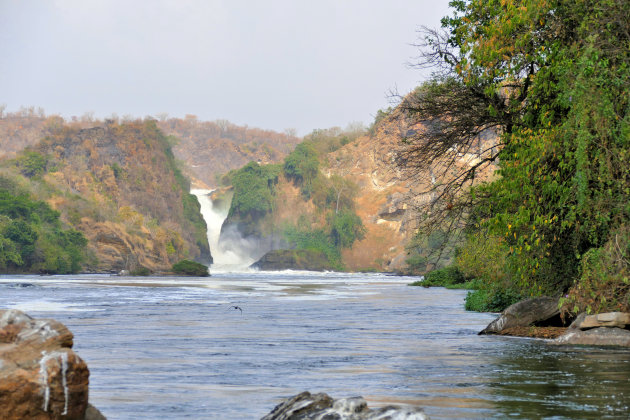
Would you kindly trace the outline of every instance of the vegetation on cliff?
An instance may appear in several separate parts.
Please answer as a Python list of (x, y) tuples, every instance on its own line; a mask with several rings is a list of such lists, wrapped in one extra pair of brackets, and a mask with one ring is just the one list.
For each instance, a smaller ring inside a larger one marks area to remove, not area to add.
[(49, 128), (44, 139), (2, 163), (4, 176), (23, 190), (25, 196), (48, 203), (57, 213), (63, 223), (83, 233), (88, 242), (81, 247), (88, 251), (88, 257), (75, 262), (72, 271), (76, 271), (83, 261), (87, 270), (136, 270), (144, 267), (153, 271), (168, 270), (174, 262), (186, 257), (206, 260), (210, 258), (206, 235), (206, 226), (200, 214), (198, 201), (188, 193), (189, 185), (174, 157), (171, 149), (174, 139), (166, 137), (151, 120), (117, 124), (110, 120), (102, 126), (84, 129), (77, 125), (58, 124)]
[[(327, 261), (327, 269), (344, 270), (341, 253), (343, 249), (352, 247), (355, 241), (362, 238), (365, 232), (362, 221), (354, 212), (354, 196), (357, 187), (350, 181), (336, 175), (326, 176), (322, 173), (323, 156), (350, 142), (355, 132), (331, 130), (315, 130), (287, 156), (282, 165), (259, 165), (252, 161), (240, 169), (232, 171), (223, 177), (223, 182), (232, 185), (234, 194), (228, 217), (223, 227), (234, 224), (244, 236), (260, 238), (274, 236), (280, 237), (282, 243), (294, 249), (312, 252), (316, 255), (324, 255)], [(278, 194), (278, 187), (290, 185), (300, 190), (299, 202), (308, 209), (291, 220), (278, 215), (287, 204)]]
[[(427, 128), (407, 140), (409, 147), (402, 163), (423, 170), (423, 163), (438, 159), (448, 161), (474, 147), (474, 141), (485, 129), (497, 129), (502, 146), (481, 152), (478, 160), (437, 190), (442, 200), (433, 203), (426, 225), (448, 226), (451, 232), (465, 232), (465, 240), (456, 262), (465, 275), (481, 279), (482, 289), (468, 298), (491, 302), (499, 292), (512, 296), (563, 295), (564, 311), (630, 310), (630, 171), (630, 130), (629, 126), (630, 58), (630, 3), (616, 0), (580, 1), (525, 0), (514, 2), (471, 1), (452, 1), (453, 15), (442, 20), (443, 31), (426, 30), (422, 64), (438, 70), (433, 80), (423, 85), (404, 106)], [(499, 165), (497, 180), (467, 190), (480, 167), (491, 162)]]
[(11, 179), (5, 176), (0, 176), (0, 271), (5, 272), (25, 272), (57, 274), (75, 273), (79, 271), (87, 257), (85, 248), (87, 241), (83, 234), (74, 229), (64, 227), (59, 218), (59, 212), (54, 210), (45, 202), (33, 199)]

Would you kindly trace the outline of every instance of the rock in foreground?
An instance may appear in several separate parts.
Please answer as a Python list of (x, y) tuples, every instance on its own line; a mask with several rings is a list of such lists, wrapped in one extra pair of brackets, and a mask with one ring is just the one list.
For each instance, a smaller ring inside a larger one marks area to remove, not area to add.
[(0, 310), (0, 420), (25, 419), (45, 420), (50, 419), (71, 419), (82, 420), (95, 417), (99, 410), (90, 409), (90, 415), (86, 417), (88, 406), (88, 381), (89, 373), (86, 363), (71, 350), (73, 343), (73, 335), (65, 326), (55, 320), (37, 320), (18, 310)]
[(311, 394), (307, 391), (286, 399), (260, 420), (424, 420), (428, 418), (420, 408), (391, 406), (370, 410), (362, 397), (356, 397), (334, 400), (325, 393)]

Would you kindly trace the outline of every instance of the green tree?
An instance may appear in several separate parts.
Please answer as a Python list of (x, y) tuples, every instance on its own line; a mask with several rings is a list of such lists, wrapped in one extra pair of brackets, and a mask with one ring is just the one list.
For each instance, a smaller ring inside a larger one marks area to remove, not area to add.
[(356, 240), (364, 239), (366, 230), (359, 216), (355, 213), (351, 211), (343, 211), (338, 213), (331, 213), (328, 218), (328, 224), (330, 227), (330, 236), (334, 245), (340, 249), (343, 248), (350, 248)]
[(297, 145), (293, 152), (286, 157), (284, 163), (284, 172), (288, 179), (292, 179), (296, 184), (301, 186), (302, 192), (307, 198), (311, 196), (313, 189), (313, 184), (319, 173), (319, 160), (317, 152), (313, 144), (306, 141)]
[(40, 153), (35, 151), (27, 150), (22, 153), (22, 154), (17, 160), (17, 165), (24, 176), (29, 177), (39, 176), (43, 174), (46, 170), (48, 162), (48, 158)]
[[(435, 79), (423, 86), (402, 105), (416, 121), (423, 121), (427, 129), (414, 138), (407, 139), (407, 149), (399, 161), (421, 172), (436, 160), (451, 170), (458, 155), (472, 150), (479, 136), (487, 129), (497, 130), (500, 147), (481, 152), (479, 162), (451, 176), (435, 190), (442, 200), (435, 204), (425, 226), (447, 225), (466, 230), (472, 239), (485, 236), (502, 237), (505, 279), (517, 292), (527, 295), (558, 294), (579, 286), (581, 275), (589, 270), (579, 262), (591, 249), (601, 249), (617, 232), (624, 231), (630, 218), (629, 134), (630, 50), (630, 3), (616, 0), (542, 0), (492, 1), (451, 1), (454, 14), (442, 20), (444, 32), (426, 30), (422, 66), (432, 66), (437, 70)], [(498, 164), (500, 176), (495, 182), (470, 189), (481, 166), (489, 162)], [(449, 217), (458, 223), (444, 223)]]

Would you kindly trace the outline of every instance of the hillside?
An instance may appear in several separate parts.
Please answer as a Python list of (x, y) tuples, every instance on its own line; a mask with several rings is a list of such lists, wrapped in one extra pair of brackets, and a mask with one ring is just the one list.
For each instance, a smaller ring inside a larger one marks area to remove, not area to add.
[[(428, 170), (414, 171), (413, 167), (403, 167), (396, 162), (405, 151), (406, 146), (403, 140), (408, 136), (422, 131), (424, 127), (411, 119), (403, 104), (391, 111), (375, 124), (370, 135), (363, 136), (328, 156), (327, 175), (336, 174), (346, 177), (358, 185), (358, 192), (355, 199), (357, 211), (367, 230), (366, 236), (343, 254), (348, 268), (356, 270), (368, 267), (383, 271), (409, 271), (406, 261), (410, 255), (419, 254), (429, 263), (416, 268), (422, 273), (433, 266), (429, 254), (444, 244), (415, 235), (419, 220), (427, 210), (426, 205), (440, 199), (438, 190), (429, 191), (436, 185), (440, 185), (453, 176), (462, 167), (469, 167), (479, 161), (479, 153), (494, 145), (496, 137), (489, 133), (479, 139), (474, 149), (456, 156), (454, 162), (435, 161)], [(477, 183), (490, 180), (496, 168), (492, 165), (480, 169), (476, 177)]]
[[(411, 169), (401, 169), (396, 161), (405, 148), (403, 138), (424, 128), (421, 124), (413, 123), (402, 105), (387, 113), (381, 113), (381, 118), (368, 133), (348, 137), (339, 131), (327, 136), (317, 135), (309, 137), (284, 161), (284, 172), (271, 166), (250, 167), (256, 174), (255, 179), (269, 179), (269, 188), (266, 192), (267, 181), (253, 189), (254, 180), (242, 183), (249, 194), (256, 188), (262, 192), (252, 195), (258, 198), (258, 203), (269, 201), (257, 210), (239, 214), (237, 209), (242, 203), (233, 203), (233, 210), (223, 226), (223, 230), (238, 229), (243, 236), (258, 240), (261, 252), (285, 246), (298, 246), (295, 240), (286, 239), (296, 232), (292, 227), (313, 241), (318, 231), (334, 236), (334, 224), (342, 210), (359, 216), (362, 233), (353, 238), (350, 246), (339, 247), (340, 267), (353, 271), (368, 270), (422, 273), (433, 267), (428, 255), (443, 244), (433, 238), (425, 238), (416, 236), (417, 222), (424, 210), (421, 205), (436, 199), (438, 193), (427, 191), (435, 184), (450, 178), (459, 168), (472, 165), (478, 161), (477, 151), (492, 147), (495, 136), (488, 135), (478, 140), (476, 149), (457, 156), (454, 163), (436, 161), (428, 171), (415, 172)], [(295, 158), (297, 165), (292, 176), (288, 176), (287, 169), (292, 165), (291, 160), (303, 144), (313, 149), (317, 159), (305, 153)], [(478, 173), (477, 180), (481, 182), (491, 178), (495, 167), (485, 167)], [(423, 263), (408, 267), (408, 257), (413, 256)], [(321, 247), (310, 243), (309, 248)]]
[[(167, 118), (163, 115), (157, 125), (165, 135), (177, 137), (178, 141), (173, 141), (172, 149), (176, 158), (184, 163), (183, 169), (191, 179), (200, 186), (216, 188), (218, 176), (240, 167), (250, 161), (255, 161), (263, 164), (279, 162), (302, 140), (295, 135), (233, 124), (226, 120), (208, 121), (201, 121), (191, 114), (183, 118)], [(103, 126), (106, 122), (94, 118), (89, 114), (79, 117), (73, 117), (67, 121), (56, 115), (47, 116), (42, 109), (36, 110), (31, 106), (12, 113), (6, 113), (0, 108), (0, 158), (12, 158), (26, 147), (35, 145), (39, 140), (52, 133), (60, 127), (66, 125), (81, 129)], [(133, 121), (127, 118), (121, 119), (114, 116), (107, 120), (118, 123)]]
[(91, 256), (85, 268), (89, 270), (102, 271), (134, 270), (143, 267), (153, 271), (169, 270), (173, 263), (184, 258), (196, 259), (207, 263), (211, 260), (206, 237), (206, 226), (200, 215), (196, 198), (188, 193), (189, 184), (176, 165), (169, 140), (152, 121), (119, 124), (109, 121), (105, 125), (86, 129), (62, 124), (48, 128), (48, 135), (38, 143), (18, 154), (14, 160), (4, 160), (2, 176), (6, 183), (28, 193), (34, 199), (43, 200), (60, 213), (62, 221), (83, 233), (88, 241), (87, 247)]
[(255, 161), (262, 164), (275, 163), (280, 161), (302, 140), (294, 135), (278, 133), (274, 131), (235, 125), (225, 120), (219, 120), (212, 122), (199, 121), (195, 116), (190, 115), (183, 119), (169, 118), (157, 123), (160, 129), (167, 134), (177, 137), (179, 141), (173, 148), (175, 156), (186, 164), (188, 174), (208, 187), (216, 188), (218, 176), (240, 167), (251, 161)]

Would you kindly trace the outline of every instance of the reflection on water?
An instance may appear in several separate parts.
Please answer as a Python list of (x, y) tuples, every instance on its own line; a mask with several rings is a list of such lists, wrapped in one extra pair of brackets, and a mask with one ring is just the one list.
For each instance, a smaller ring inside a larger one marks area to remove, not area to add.
[[(630, 352), (623, 350), (598, 350), (569, 347), (557, 348), (538, 341), (475, 335), (494, 317), (490, 314), (465, 313), (461, 306), (466, 292), (407, 287), (408, 279), (372, 274), (367, 275), (295, 273), (240, 273), (197, 279), (158, 278), (137, 279), (102, 276), (47, 277), (25, 276), (0, 279), (0, 307), (17, 307), (39, 317), (54, 317), (67, 325), (75, 335), (75, 350), (87, 361), (91, 371), (90, 399), (110, 420), (123, 419), (189, 418), (202, 419), (257, 419), (270, 411), (281, 398), (304, 390), (329, 392), (335, 398), (362, 394), (373, 407), (392, 403), (421, 405), (432, 419), (491, 418), (627, 418), (630, 404)], [(243, 308), (243, 312), (228, 310), (232, 304)], [(33, 287), (14, 286), (31, 283)]]
[(492, 391), (496, 396), (497, 406), (504, 414), (513, 417), (528, 418), (561, 416), (567, 418), (621, 418), (630, 416), (630, 355), (627, 350), (617, 349), (542, 346), (535, 343), (525, 346), (513, 346), (507, 352), (497, 359), (494, 369), (497, 381), (492, 384)]

